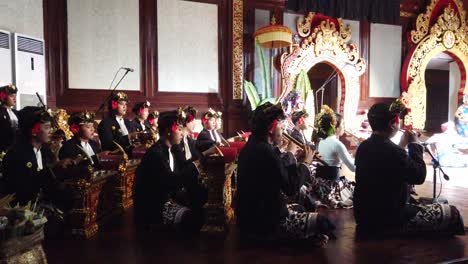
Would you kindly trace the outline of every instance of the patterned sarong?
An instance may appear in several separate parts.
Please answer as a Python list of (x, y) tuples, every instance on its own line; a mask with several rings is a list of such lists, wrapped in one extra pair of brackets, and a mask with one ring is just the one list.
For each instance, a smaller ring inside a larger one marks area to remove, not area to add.
[(329, 180), (312, 176), (309, 182), (302, 187), (300, 191), (300, 204), (313, 204), (322, 204), (327, 206), (331, 208), (348, 208), (348, 209), (353, 207), (353, 199), (354, 189), (355, 183), (348, 180), (344, 177), (340, 177), (339, 181)]
[(327, 243), (329, 236), (334, 237), (333, 232), (335, 227), (327, 218), (319, 216), (317, 213), (305, 212), (302, 206), (298, 204), (289, 204), (288, 206), (289, 216), (280, 224), (279, 237), (280, 239), (293, 241), (308, 240), (312, 241), (318, 245), (323, 245)]
[(452, 205), (444, 204), (431, 204), (427, 205), (416, 205), (418, 211), (415, 216), (410, 219), (404, 228), (403, 231), (410, 234), (420, 234), (443, 233), (457, 234), (458, 235), (464, 234), (464, 226), (462, 217), (458, 209)]

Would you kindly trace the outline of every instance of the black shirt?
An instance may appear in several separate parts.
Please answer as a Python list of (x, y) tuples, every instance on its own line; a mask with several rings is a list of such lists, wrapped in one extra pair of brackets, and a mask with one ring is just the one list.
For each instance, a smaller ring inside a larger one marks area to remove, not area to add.
[(357, 151), (355, 160), (356, 168), (356, 185), (354, 195), (354, 213), (357, 224), (366, 227), (392, 227), (401, 225), (405, 220), (405, 207), (409, 198), (409, 185), (424, 183), (426, 175), (426, 167), (423, 157), (424, 148), (417, 144), (408, 144), (409, 154), (404, 150), (395, 144), (389, 139), (382, 136), (373, 134), (370, 138), (361, 143)]
[(289, 213), (286, 206), (286, 202), (283, 194), (291, 196), (297, 193), (300, 187), (304, 184), (306, 177), (310, 175), (309, 169), (304, 165), (297, 165), (291, 153), (281, 155), (268, 143), (251, 137), (241, 152), (238, 159), (238, 182), (237, 189), (238, 201), (236, 210), (237, 222), (241, 232), (260, 235), (271, 235), (276, 231), (280, 223), (287, 217)]

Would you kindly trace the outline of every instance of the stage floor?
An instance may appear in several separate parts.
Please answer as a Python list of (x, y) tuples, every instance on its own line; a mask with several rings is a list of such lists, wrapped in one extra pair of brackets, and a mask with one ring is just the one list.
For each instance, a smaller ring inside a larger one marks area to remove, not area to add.
[[(231, 231), (224, 237), (216, 237), (202, 236), (190, 239), (182, 239), (170, 234), (152, 232), (138, 233), (134, 229), (131, 209), (122, 216), (100, 230), (99, 234), (89, 241), (71, 240), (56, 240), (44, 242), (45, 250), (50, 264), (99, 263), (125, 264), (142, 263), (247, 263), (344, 263), (348, 264), (357, 263), (437, 263), (462, 258), (468, 256), (468, 236), (456, 237), (376, 240), (358, 241), (355, 236), (355, 224), (352, 210), (338, 210), (332, 211), (328, 214), (336, 224), (338, 240), (331, 241), (323, 248), (315, 248), (309, 245), (294, 249), (286, 246), (278, 247), (263, 247), (247, 246), (240, 243), (236, 230)], [(468, 220), (468, 188), (447, 185), (442, 191), (442, 195), (448, 198), (451, 203), (460, 207), (464, 214), (464, 219)], [(432, 191), (432, 182), (427, 182), (423, 185), (416, 188), (420, 196), (430, 196)]]

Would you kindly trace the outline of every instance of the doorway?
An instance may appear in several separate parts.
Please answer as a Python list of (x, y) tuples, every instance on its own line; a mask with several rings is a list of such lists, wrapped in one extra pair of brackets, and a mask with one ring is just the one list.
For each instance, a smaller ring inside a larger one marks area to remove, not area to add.
[(339, 86), (339, 77), (334, 68), (326, 63), (318, 63), (309, 70), (308, 75), (314, 95), (315, 101), (316, 112), (319, 112), (323, 104), (330, 106), (335, 112), (339, 112), (339, 103), (340, 101), (338, 88)]
[(458, 66), (450, 55), (444, 53), (440, 53), (431, 60), (428, 65), (425, 72), (425, 81), (427, 94), (426, 99), (426, 118), (425, 131), (433, 133), (441, 133), (441, 125), (451, 120), (454, 113), (458, 105), (457, 94), (460, 80), (460, 76)]

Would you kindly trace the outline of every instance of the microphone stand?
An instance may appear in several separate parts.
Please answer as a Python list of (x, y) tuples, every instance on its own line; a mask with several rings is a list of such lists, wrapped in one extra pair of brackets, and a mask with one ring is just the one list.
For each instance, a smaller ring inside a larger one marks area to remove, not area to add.
[[(96, 113), (96, 115), (100, 112), (102, 111), (105, 106), (106, 102), (107, 103), (114, 93), (114, 92), (119, 85), (129, 72), (130, 71), (129, 69), (125, 69), (126, 71), (120, 79), (119, 81), (114, 87), (111, 91), (109, 95), (107, 97), (101, 104)], [(104, 117), (104, 112), (103, 114), (103, 119)]]
[[(439, 170), (442, 174), (444, 178), (444, 179), (448, 181), (450, 179), (448, 175), (444, 172), (441, 166), (439, 161), (433, 154), (428, 147), (428, 144), (424, 143), (422, 144), (425, 150), (430, 156), (432, 160), (433, 172), (433, 192), (432, 203), (448, 203), (447, 199), (438, 198), (436, 194), (437, 192), (436, 188), (437, 186), (437, 170)], [(429, 200), (431, 199), (426, 199)]]

